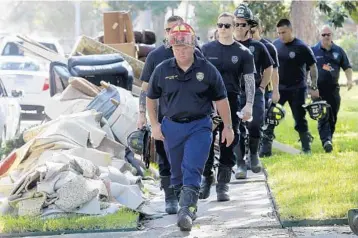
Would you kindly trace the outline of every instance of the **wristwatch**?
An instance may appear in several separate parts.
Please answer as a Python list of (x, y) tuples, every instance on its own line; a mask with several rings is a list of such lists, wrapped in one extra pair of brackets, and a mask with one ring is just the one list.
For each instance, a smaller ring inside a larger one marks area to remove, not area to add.
[(310, 86), (310, 89), (314, 91), (318, 90), (317, 86)]
[(233, 129), (232, 125), (226, 125), (225, 127), (229, 129)]

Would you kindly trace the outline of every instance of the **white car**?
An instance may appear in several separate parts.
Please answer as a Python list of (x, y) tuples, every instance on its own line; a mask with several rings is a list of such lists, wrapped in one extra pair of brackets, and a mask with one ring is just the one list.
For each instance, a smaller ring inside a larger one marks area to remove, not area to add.
[(1, 146), (8, 140), (12, 139), (18, 134), (20, 129), (21, 111), (20, 105), (16, 99), (9, 96), (8, 92), (0, 78), (0, 144)]
[[(20, 43), (20, 45), (23, 41), (17, 37), (15, 36), (2, 36), (4, 37), (0, 37), (0, 55), (3, 56), (22, 56), (26, 55), (20, 47), (15, 43)], [(63, 49), (57, 40), (53, 39), (45, 38), (36, 38), (32, 37), (30, 38), (34, 40), (48, 48), (61, 55), (64, 56), (64, 51)]]
[(17, 97), (23, 112), (22, 117), (23, 120), (42, 120), (44, 117), (44, 106), (46, 102), (50, 97), (49, 88), (49, 73), (47, 69), (42, 66), (34, 59), (23, 56), (0, 56), (0, 77), (7, 90), (13, 97)]

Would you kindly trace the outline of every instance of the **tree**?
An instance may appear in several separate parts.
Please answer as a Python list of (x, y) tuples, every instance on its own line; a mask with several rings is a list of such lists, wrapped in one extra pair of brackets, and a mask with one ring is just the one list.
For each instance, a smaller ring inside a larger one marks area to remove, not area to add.
[(291, 2), (291, 12), (290, 10), (291, 19), (295, 35), (306, 43), (310, 45), (314, 44), (317, 40), (318, 32), (317, 25), (315, 21), (316, 11), (316, 7), (315, 9), (316, 3), (313, 1), (308, 1), (296, 0)]
[(326, 15), (327, 15), (329, 24), (330, 24), (336, 28), (341, 27), (342, 27), (345, 20), (350, 16), (351, 16), (353, 20), (358, 23), (358, 11), (357, 13), (358, 2), (354, 1), (345, 1), (333, 2), (324, 0), (320, 0), (317, 5), (318, 5), (319, 10)]

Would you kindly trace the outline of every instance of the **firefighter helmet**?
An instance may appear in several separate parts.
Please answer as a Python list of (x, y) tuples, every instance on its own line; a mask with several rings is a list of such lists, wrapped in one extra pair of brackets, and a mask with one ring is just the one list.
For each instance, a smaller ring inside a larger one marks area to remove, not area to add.
[(195, 33), (193, 29), (189, 24), (185, 23), (179, 23), (175, 25), (174, 25), (169, 33), (168, 41), (170, 46), (177, 45), (186, 45), (195, 46), (196, 40), (196, 38)]
[(258, 24), (258, 23), (254, 18), (252, 11), (248, 7), (246, 4), (240, 4), (236, 9), (234, 13), (235, 17), (238, 18), (242, 18), (246, 20), (248, 24), (252, 27), (256, 27)]
[(265, 121), (266, 125), (272, 125), (277, 126), (282, 119), (284, 119), (286, 113), (284, 108), (280, 104), (276, 103), (272, 103), (270, 99), (269, 104), (269, 106), (267, 110), (266, 115)]
[(328, 108), (331, 106), (325, 101), (321, 100), (319, 101), (315, 101), (311, 103), (303, 105), (303, 106), (308, 112), (310, 116), (313, 120), (317, 120), (325, 118), (328, 114)]
[(141, 129), (133, 132), (127, 137), (127, 143), (129, 148), (132, 152), (136, 154), (141, 155), (145, 162), (147, 167), (149, 167), (150, 152), (151, 138), (151, 133), (150, 128), (146, 127), (145, 127)]

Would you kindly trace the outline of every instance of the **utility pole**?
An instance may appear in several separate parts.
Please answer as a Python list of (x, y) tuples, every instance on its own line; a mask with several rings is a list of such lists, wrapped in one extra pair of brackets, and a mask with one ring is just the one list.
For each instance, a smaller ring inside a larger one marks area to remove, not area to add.
[(81, 33), (81, 10), (80, 1), (76, 1), (74, 2), (75, 12), (75, 30), (74, 35), (75, 33), (75, 38), (73, 39), (76, 39)]

